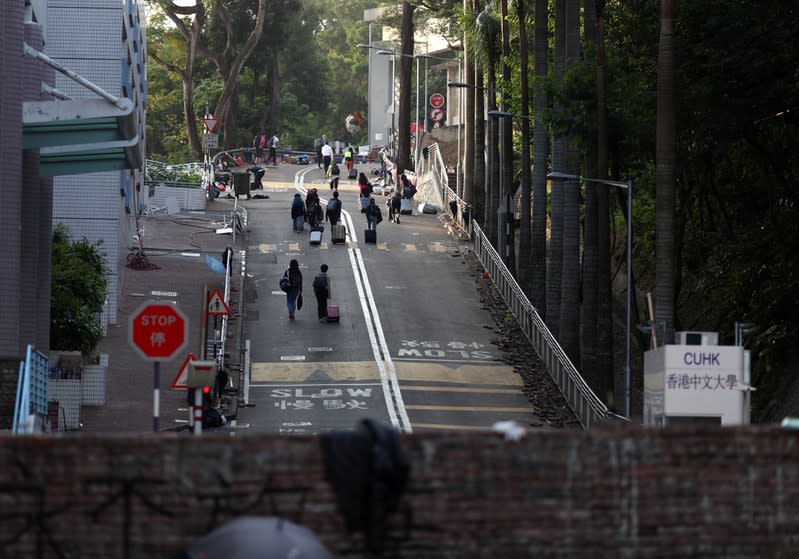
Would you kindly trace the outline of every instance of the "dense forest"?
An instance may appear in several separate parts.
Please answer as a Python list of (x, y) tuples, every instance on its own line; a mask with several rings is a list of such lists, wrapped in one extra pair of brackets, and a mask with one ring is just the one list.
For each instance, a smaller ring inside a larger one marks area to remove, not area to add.
[[(281, 143), (308, 150), (320, 134), (364, 143), (366, 127), (346, 139), (345, 118), (352, 113), (367, 114), (367, 52), (355, 46), (369, 41), (363, 11), (381, 4), (392, 8), (381, 23), (399, 31), (403, 53), (413, 53), (413, 31), (443, 33), (463, 62), (467, 82), (463, 195), (487, 231), (496, 231), (496, 208), (506, 193), (516, 199), (519, 229), (509, 267), (587, 381), (606, 402), (619, 408), (623, 359), (614, 349), (613, 333), (623, 329), (627, 219), (632, 219), (635, 399), (640, 404), (641, 353), (650, 347), (654, 330), (661, 344), (673, 340), (675, 330), (719, 331), (719, 343), (733, 344), (735, 323), (747, 323), (746, 347), (753, 352), (754, 420), (769, 421), (799, 410), (795, 367), (799, 362), (799, 231), (797, 139), (799, 135), (799, 7), (794, 0), (511, 0), (378, 3), (372, 1), (324, 2), (320, 0), (205, 0), (177, 5), (167, 0), (149, 1), (147, 156), (167, 162), (184, 162), (199, 159), (198, 128), (207, 109), (222, 118), (224, 147), (248, 145), (257, 130), (281, 131)], [(410, 62), (400, 69), (400, 152), (409, 135), (404, 129), (413, 92)], [(589, 181), (547, 181), (547, 172), (614, 180), (633, 185), (633, 213), (626, 214), (625, 190)], [(486, 118), (486, 112), (499, 109), (504, 116)], [(650, 317), (646, 294), (653, 295)], [(513, 185), (499, 193), (498, 184)]]

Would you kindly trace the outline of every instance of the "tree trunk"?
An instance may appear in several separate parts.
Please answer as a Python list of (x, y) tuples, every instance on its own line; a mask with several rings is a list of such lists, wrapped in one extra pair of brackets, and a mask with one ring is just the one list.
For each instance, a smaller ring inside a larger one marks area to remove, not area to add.
[[(463, 178), (463, 199), (473, 207), (471, 217), (475, 217), (474, 207), (476, 199), (475, 168), (475, 146), (479, 140), (482, 144), (483, 139), (476, 136), (475, 119), (475, 81), (474, 76), (475, 68), (473, 54), (469, 51), (472, 47), (464, 35), (463, 50), (464, 55), (463, 64), (463, 78), (468, 87), (461, 90), (461, 99), (465, 98), (465, 104), (462, 108), (464, 117), (463, 139), (464, 143)], [(474, 10), (474, 0), (464, 0), (463, 5), (464, 13), (472, 14)]]
[[(596, 366), (599, 379), (599, 396), (604, 398), (609, 407), (615, 407), (613, 363), (613, 332), (612, 291), (610, 269), (610, 222), (609, 218), (610, 206), (610, 188), (599, 188), (596, 193), (597, 209), (597, 274), (596, 281), (597, 289)], [(603, 179), (608, 177), (608, 166), (607, 82), (605, 52), (604, 21), (603, 12), (599, 11), (597, 15), (596, 69), (597, 75), (597, 178)]]
[(530, 122), (528, 117), (529, 113), (529, 92), (528, 75), (529, 69), (527, 28), (525, 4), (524, 0), (517, 0), (516, 4), (519, 23), (520, 92), (522, 139), (521, 160), (521, 200), (520, 215), (519, 256), (517, 270), (517, 281), (524, 291), (529, 295), (531, 288), (531, 251), (530, 247), (531, 239), (531, 179), (530, 156)]
[[(551, 225), (547, 269), (547, 306), (546, 319), (548, 327), (554, 336), (559, 337), (560, 325), (561, 295), (563, 268), (563, 231), (565, 190), (564, 185), (555, 182), (552, 189), (551, 204)], [(566, 0), (556, 0), (555, 6), (554, 67), (555, 79), (559, 81), (565, 72), (565, 4)], [(552, 144), (552, 170), (558, 172), (565, 172), (565, 138), (562, 132), (555, 130)], [(559, 109), (557, 102), (554, 110)]]
[(487, 187), (486, 172), (486, 155), (487, 137), (485, 121), (485, 97), (482, 89), (484, 84), (482, 69), (475, 64), (473, 73), (475, 89), (479, 92), (474, 97), (474, 149), (473, 153), (474, 161), (474, 192), (473, 217), (479, 221), (481, 227), (487, 227), (486, 214)]
[(675, 126), (675, 98), (674, 83), (675, 61), (673, 30), (674, 26), (672, 4), (672, 0), (661, 0), (660, 29), (658, 60), (657, 95), (656, 175), (656, 222), (655, 226), (656, 238), (655, 318), (658, 329), (658, 345), (673, 343), (675, 280), (675, 255), (674, 251), (675, 229), (675, 186), (674, 165), (676, 153)]
[(402, 1), (401, 44), (401, 56), (395, 56), (395, 62), (399, 57), (400, 69), (398, 132), (397, 171), (399, 175), (407, 169), (411, 169), (410, 160), (410, 99), (414, 45), (414, 35), (413, 14), (416, 6), (407, 1)]
[(531, 237), (532, 241), (532, 269), (531, 302), (541, 316), (546, 319), (546, 303), (547, 299), (546, 274), (547, 186), (546, 182), (547, 168), (547, 158), (549, 146), (547, 130), (543, 116), (547, 108), (547, 99), (544, 84), (548, 70), (548, 0), (535, 0), (535, 26), (534, 31), (535, 69), (534, 136), (534, 171), (532, 197)]
[[(499, 118), (502, 149), (502, 183), (504, 191), (500, 193), (500, 201), (503, 205), (502, 212), (504, 216), (502, 237), (499, 241), (502, 248), (501, 253), (505, 256), (507, 268), (512, 275), (516, 275), (515, 256), (515, 240), (513, 203), (514, 193), (513, 152), (513, 125), (512, 118)], [(500, 0), (501, 15), (502, 55), (502, 92), (501, 97), (502, 101), (501, 110), (508, 111), (509, 90), (511, 82), (511, 70), (508, 61), (510, 54), (510, 38), (507, 0)]]

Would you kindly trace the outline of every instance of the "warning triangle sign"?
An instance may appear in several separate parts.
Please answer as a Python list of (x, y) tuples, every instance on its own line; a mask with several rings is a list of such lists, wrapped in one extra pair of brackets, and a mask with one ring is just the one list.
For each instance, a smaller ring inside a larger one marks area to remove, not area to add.
[(185, 389), (189, 387), (185, 384), (187, 379), (188, 371), (188, 367), (190, 362), (197, 358), (191, 353), (189, 353), (183, 363), (180, 369), (172, 382), (171, 387), (174, 389)]
[(229, 307), (224, 301), (223, 297), (218, 289), (214, 289), (210, 297), (208, 304), (208, 314), (218, 316), (229, 316), (232, 314)]
[(207, 131), (212, 134), (216, 134), (218, 131), (220, 120), (219, 118), (210, 116), (204, 116), (204, 125)]

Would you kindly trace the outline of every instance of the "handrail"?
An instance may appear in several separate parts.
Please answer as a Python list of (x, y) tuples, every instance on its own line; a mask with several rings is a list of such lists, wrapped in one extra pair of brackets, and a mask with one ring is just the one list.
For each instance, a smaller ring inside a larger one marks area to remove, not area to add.
[[(590, 388), (559, 344), (483, 232), (479, 224), (470, 217), (470, 206), (449, 187), (447, 182), (443, 182), (442, 197), (455, 225), (470, 238), (475, 253), (524, 333), (545, 365), (550, 375), (585, 430), (598, 421), (620, 417), (610, 411)], [(436, 143), (429, 147), (430, 158), (425, 170), (437, 179), (446, 171)], [(455, 212), (450, 202), (455, 202)]]

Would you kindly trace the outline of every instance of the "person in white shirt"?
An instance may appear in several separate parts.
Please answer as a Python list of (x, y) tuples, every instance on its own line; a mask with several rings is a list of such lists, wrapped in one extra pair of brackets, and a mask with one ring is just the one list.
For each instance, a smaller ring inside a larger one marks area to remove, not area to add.
[(277, 149), (279, 144), (279, 140), (278, 133), (276, 132), (270, 139), (268, 143), (268, 147), (271, 161), (274, 166), (278, 165), (276, 157)]
[(326, 177), (328, 174), (328, 170), (331, 164), (333, 157), (333, 150), (326, 140), (325, 140), (321, 150), (322, 155), (323, 159), (324, 171)]

